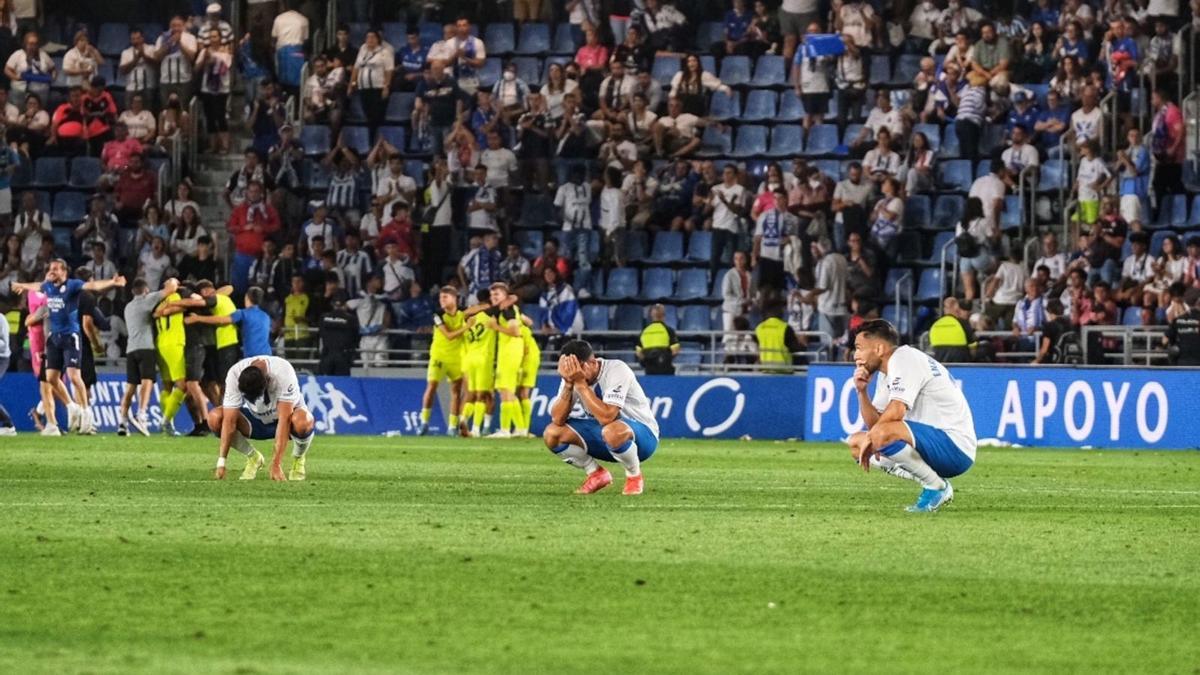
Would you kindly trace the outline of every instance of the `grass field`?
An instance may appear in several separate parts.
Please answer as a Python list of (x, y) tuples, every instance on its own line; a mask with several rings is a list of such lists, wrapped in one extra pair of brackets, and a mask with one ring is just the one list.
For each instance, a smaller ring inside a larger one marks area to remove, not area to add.
[(216, 440), (88, 438), (47, 439), (23, 436), (0, 443), (0, 673), (510, 672), (514, 673), (615, 672), (1200, 672), (1200, 588), (1194, 575), (1200, 557), (1200, 453), (983, 450), (977, 467), (956, 481), (956, 502), (932, 517), (904, 514), (918, 487), (881, 474), (863, 475), (840, 447), (795, 444), (667, 441), (646, 467), (648, 494), (624, 499), (619, 484), (591, 498), (569, 494), (583, 476), (531, 442), (469, 442), (442, 439), (320, 438), (313, 444), (307, 484), (209, 480)]

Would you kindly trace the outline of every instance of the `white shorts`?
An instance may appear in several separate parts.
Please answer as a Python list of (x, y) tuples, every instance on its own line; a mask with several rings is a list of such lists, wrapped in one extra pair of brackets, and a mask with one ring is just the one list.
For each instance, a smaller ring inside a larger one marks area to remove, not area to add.
[(1139, 197), (1135, 195), (1122, 195), (1120, 198), (1120, 212), (1121, 216), (1127, 223), (1140, 222), (1144, 225), (1147, 224), (1142, 211), (1142, 203)]

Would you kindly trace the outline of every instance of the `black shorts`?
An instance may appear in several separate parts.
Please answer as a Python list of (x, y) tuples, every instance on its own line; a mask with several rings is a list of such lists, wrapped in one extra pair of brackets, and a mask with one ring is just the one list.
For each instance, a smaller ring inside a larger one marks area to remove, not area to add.
[(126, 356), (126, 382), (131, 385), (138, 385), (144, 380), (154, 381), (157, 376), (157, 355), (154, 349), (144, 349), (131, 352)]
[(44, 369), (49, 369), (61, 372), (67, 368), (79, 368), (81, 364), (81, 339), (79, 333), (60, 334), (51, 334), (47, 339), (45, 356)]
[(229, 370), (241, 360), (241, 351), (239, 346), (235, 344), (216, 349), (216, 361), (217, 367), (215, 373), (215, 381), (219, 384), (223, 386)]
[(90, 343), (81, 350), (80, 367), (81, 377), (85, 385), (89, 388), (95, 385), (98, 380), (95, 364), (95, 357), (92, 351)]
[(828, 111), (828, 103), (831, 93), (815, 93), (813, 94), (802, 94), (800, 98), (806, 114), (815, 116), (819, 115), (824, 116)]
[(204, 348), (205, 357), (202, 381), (206, 383), (211, 382), (223, 382), (223, 378), (218, 378), (219, 366), (217, 356), (217, 348), (213, 345), (206, 345)]
[(188, 345), (185, 351), (186, 381), (200, 382), (203, 378), (205, 369), (206, 353), (204, 346), (192, 346)]

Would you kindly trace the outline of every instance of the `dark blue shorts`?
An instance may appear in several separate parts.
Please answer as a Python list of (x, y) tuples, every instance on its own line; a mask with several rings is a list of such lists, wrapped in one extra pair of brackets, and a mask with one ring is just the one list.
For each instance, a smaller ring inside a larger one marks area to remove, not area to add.
[(242, 407), (240, 410), (242, 416), (247, 422), (250, 428), (250, 433), (249, 438), (253, 440), (270, 440), (275, 438), (277, 429), (277, 422), (263, 421), (258, 417), (247, 407)]
[(974, 460), (963, 452), (958, 447), (943, 430), (923, 423), (905, 420), (913, 436), (916, 452), (943, 478), (955, 477), (964, 473), (973, 465)]
[(55, 370), (61, 372), (68, 368), (79, 368), (81, 363), (81, 339), (78, 333), (58, 333), (49, 335), (46, 344), (44, 370)]
[[(598, 460), (612, 462), (616, 461), (604, 441), (600, 424), (595, 419), (587, 418), (568, 419), (566, 425), (577, 433), (583, 442), (584, 448), (588, 455)], [(659, 441), (650, 428), (644, 424), (622, 416), (619, 421), (626, 423), (634, 433), (634, 440), (637, 446), (639, 461), (645, 461), (656, 452)]]

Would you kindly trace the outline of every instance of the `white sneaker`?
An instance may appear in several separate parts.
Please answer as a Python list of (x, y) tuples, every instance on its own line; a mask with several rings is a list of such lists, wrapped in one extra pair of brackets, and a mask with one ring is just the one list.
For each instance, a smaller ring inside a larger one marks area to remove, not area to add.
[(507, 430), (499, 430), (486, 437), (492, 439), (508, 439), (513, 437), (511, 433)]
[(81, 416), (82, 408), (77, 404), (73, 402), (67, 406), (68, 418), (68, 431), (79, 431), (81, 424)]
[(46, 426), (40, 433), (41, 436), (52, 437), (58, 437), (62, 435), (60, 429), (56, 426)]
[(148, 437), (151, 435), (148, 424), (147, 417), (139, 416), (130, 420), (130, 425), (144, 436)]
[(15, 427), (8, 426), (4, 427), (0, 427), (0, 436), (16, 436), (17, 434)]

